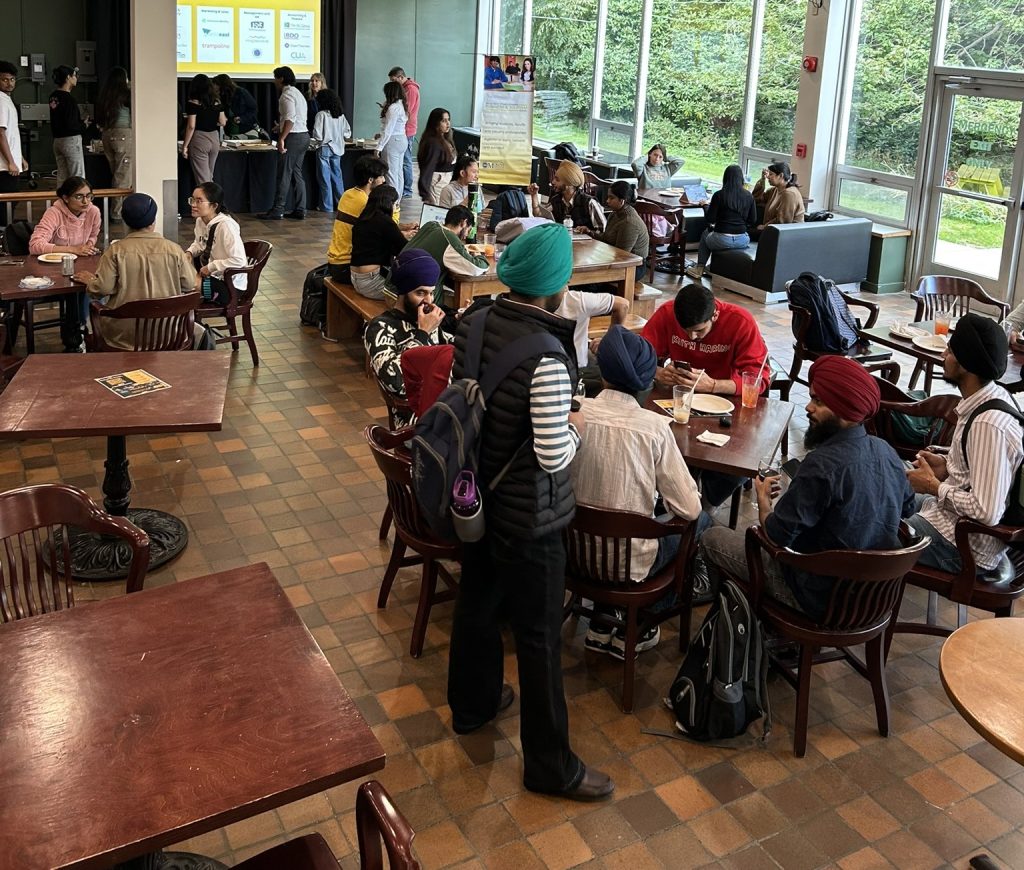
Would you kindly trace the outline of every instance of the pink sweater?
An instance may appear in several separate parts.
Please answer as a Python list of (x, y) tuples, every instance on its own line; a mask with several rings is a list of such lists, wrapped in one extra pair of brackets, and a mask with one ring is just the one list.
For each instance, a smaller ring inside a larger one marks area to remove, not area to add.
[(68, 208), (63, 201), (58, 199), (47, 209), (32, 233), (29, 244), (30, 254), (37, 255), (52, 252), (56, 246), (66, 247), (82, 245), (88, 243), (95, 245), (101, 226), (101, 213), (95, 205), (91, 205), (81, 216), (74, 215)]

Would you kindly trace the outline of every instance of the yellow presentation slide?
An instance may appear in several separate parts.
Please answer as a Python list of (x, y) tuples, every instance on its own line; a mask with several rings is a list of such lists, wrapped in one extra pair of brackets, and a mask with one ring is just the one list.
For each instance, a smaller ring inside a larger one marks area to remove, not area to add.
[(321, 0), (212, 0), (205, 4), (178, 3), (177, 8), (177, 69), (179, 75), (192, 75), (201, 72), (211, 76), (224, 73), (240, 78), (268, 78), (277, 66), (290, 66), (299, 78), (319, 70), (320, 54)]

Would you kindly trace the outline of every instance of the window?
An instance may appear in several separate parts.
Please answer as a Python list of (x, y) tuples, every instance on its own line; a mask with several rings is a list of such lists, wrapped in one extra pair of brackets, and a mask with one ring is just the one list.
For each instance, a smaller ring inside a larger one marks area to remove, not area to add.
[(642, 0), (607, 0), (607, 19), (601, 85), (601, 97), (600, 110), (594, 114), (602, 119), (631, 125), (635, 120), (636, 91), (638, 74), (642, 7)]
[(685, 157), (686, 163), (680, 174), (719, 180), (726, 165), (736, 162), (741, 144), (743, 106), (753, 0), (720, 0), (704, 3), (679, 3), (674, 0), (654, 0), (643, 152), (656, 142), (664, 144), (671, 155)]
[(845, 211), (866, 214), (901, 224), (905, 219), (910, 194), (909, 189), (901, 189), (891, 188), (852, 178), (841, 178), (838, 196), (838, 206)]
[(950, 0), (944, 63), (950, 66), (975, 67), (989, 69), (1024, 70), (1024, 8), (1019, 0)]
[(496, 50), (504, 54), (518, 54), (522, 53), (524, 27), (524, 0), (497, 0), (496, 4), (500, 15), (499, 24), (499, 43)]
[(589, 146), (589, 129), (592, 103), (598, 0), (533, 0), (531, 52), (536, 62), (536, 85), (534, 109), (534, 134), (536, 138), (550, 142), (571, 141), (582, 150)]
[(756, 85), (757, 98), (752, 128), (752, 145), (757, 148), (786, 155), (791, 154), (803, 49), (805, 20), (801, 9), (786, 0), (764, 0), (764, 23), (761, 36), (759, 73)]

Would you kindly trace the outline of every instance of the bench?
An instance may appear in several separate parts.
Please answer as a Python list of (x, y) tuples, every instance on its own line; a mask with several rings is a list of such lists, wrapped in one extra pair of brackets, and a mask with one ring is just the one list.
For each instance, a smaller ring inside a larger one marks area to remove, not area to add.
[(326, 303), (327, 325), (325, 334), (328, 339), (337, 340), (358, 336), (364, 324), (383, 313), (389, 306), (385, 300), (370, 299), (357, 293), (352, 285), (341, 283), (328, 277), (323, 281), (327, 292)]
[[(13, 219), (13, 208), (18, 203), (26, 203), (27, 220), (32, 224), (33, 210), (33, 203), (43, 203), (45, 207), (49, 207), (51, 201), (57, 198), (56, 190), (39, 190), (32, 191), (0, 193), (0, 204), (6, 208), (6, 216), (5, 225), (10, 223)], [(102, 202), (103, 228), (103, 246), (107, 246), (109, 242), (109, 219), (108, 206), (110, 197), (123, 197), (135, 192), (131, 189), (123, 188), (102, 188), (93, 190), (93, 198)]]

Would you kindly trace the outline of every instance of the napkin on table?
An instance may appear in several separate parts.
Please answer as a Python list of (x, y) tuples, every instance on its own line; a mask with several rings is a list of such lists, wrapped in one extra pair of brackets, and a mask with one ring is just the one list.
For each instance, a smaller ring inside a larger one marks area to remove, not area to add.
[(698, 441), (720, 447), (724, 446), (730, 439), (729, 435), (714, 433), (706, 431), (698, 435), (696, 439)]

